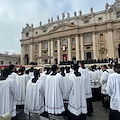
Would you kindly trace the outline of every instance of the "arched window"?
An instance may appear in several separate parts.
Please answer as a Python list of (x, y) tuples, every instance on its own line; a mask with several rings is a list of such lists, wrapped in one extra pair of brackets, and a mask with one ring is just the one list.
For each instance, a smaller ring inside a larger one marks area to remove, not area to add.
[(86, 41), (87, 43), (90, 42), (90, 37), (88, 36), (86, 36)]
[(103, 38), (103, 34), (100, 34), (100, 39), (102, 42)]

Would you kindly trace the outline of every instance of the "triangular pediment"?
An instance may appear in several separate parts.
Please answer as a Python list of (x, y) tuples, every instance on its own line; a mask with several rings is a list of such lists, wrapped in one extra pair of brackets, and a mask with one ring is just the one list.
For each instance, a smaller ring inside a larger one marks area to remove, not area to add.
[(78, 28), (78, 26), (76, 25), (64, 23), (62, 23), (60, 24), (52, 29), (52, 30), (48, 32), (50, 33), (57, 32), (64, 31), (76, 28)]

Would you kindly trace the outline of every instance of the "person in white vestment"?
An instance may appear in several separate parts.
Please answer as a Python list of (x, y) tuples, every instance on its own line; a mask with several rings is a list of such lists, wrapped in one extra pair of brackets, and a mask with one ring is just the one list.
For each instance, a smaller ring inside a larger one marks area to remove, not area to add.
[(107, 70), (109, 73), (110, 74), (114, 73), (114, 70), (112, 68), (112, 64), (108, 64), (108, 69)]
[(78, 71), (83, 74), (85, 75), (85, 83), (86, 83), (85, 87), (86, 93), (87, 107), (88, 113), (86, 113), (90, 116), (91, 116), (93, 112), (92, 99), (92, 91), (91, 86), (90, 77), (89, 70), (88, 69), (84, 67), (84, 62), (82, 61), (80, 62), (79, 63), (79, 67)]
[(107, 103), (105, 102), (105, 98), (107, 95), (106, 91), (106, 87), (108, 79), (109, 74), (107, 70), (107, 66), (106, 65), (102, 65), (104, 66), (101, 66), (102, 71), (103, 71), (102, 75), (100, 79), (101, 89), (101, 96), (102, 102), (102, 106), (107, 107)]
[(44, 112), (44, 84), (40, 77), (40, 74), (38, 70), (37, 70), (35, 71), (34, 72), (34, 78), (30, 79), (30, 80), (27, 84), (26, 91), (25, 106), (24, 111), (28, 116), (30, 111), (31, 115), (33, 113), (38, 113), (39, 115)]
[(56, 72), (58, 68), (56, 67), (58, 66), (54, 65), (51, 67), (52, 72), (47, 78), (45, 84), (45, 111), (49, 113), (49, 114), (60, 115), (61, 115), (63, 111), (65, 111), (64, 107), (63, 98), (64, 87), (62, 81), (63, 83), (63, 77), (59, 74)]
[(16, 79), (11, 78), (9, 74), (11, 73), (10, 69), (8, 68), (4, 68), (2, 75), (0, 78), (0, 116), (4, 114), (9, 112), (12, 118), (12, 120), (16, 120), (16, 108), (15, 99), (19, 97), (18, 94), (19, 96), (19, 92), (16, 81), (14, 80)]
[(101, 92), (99, 78), (97, 69), (96, 71), (94, 66), (91, 66), (91, 71), (89, 72), (90, 74), (91, 85), (92, 91), (92, 97), (93, 95), (92, 100), (94, 101), (101, 100)]
[(115, 66), (114, 64), (114, 70), (117, 72), (109, 75), (107, 84), (106, 89), (107, 94), (110, 96), (110, 111), (109, 120), (120, 120), (120, 64), (116, 64)]
[(16, 81), (19, 88), (19, 97), (16, 101), (17, 108), (20, 109), (24, 109), (25, 98), (26, 94), (26, 87), (27, 83), (30, 79), (30, 77), (26, 75), (25, 74), (25, 67), (21, 67), (20, 70), (20, 74), (16, 76)]
[(64, 100), (68, 100), (69, 98), (69, 90), (70, 82), (69, 77), (72, 73), (70, 71), (70, 67), (66, 67), (65, 70), (66, 68), (66, 72), (64, 80), (64, 91), (63, 98)]
[(78, 71), (78, 67), (79, 69), (78, 65), (74, 65), (74, 74), (71, 74), (69, 78), (70, 84), (69, 90), (70, 90), (69, 98), (68, 109), (69, 111), (68, 120), (86, 120), (86, 115), (84, 114), (87, 114), (87, 108), (86, 97), (86, 93), (85, 89), (86, 83), (84, 82), (86, 82), (84, 74), (83, 74), (79, 72)]
[(15, 65), (11, 64), (10, 66), (9, 64), (9, 68), (11, 71), (11, 75), (10, 73), (11, 78), (16, 79), (17, 73), (15, 73)]
[(32, 78), (34, 77), (33, 73), (34, 71), (34, 67), (31, 67), (29, 70), (29, 77)]

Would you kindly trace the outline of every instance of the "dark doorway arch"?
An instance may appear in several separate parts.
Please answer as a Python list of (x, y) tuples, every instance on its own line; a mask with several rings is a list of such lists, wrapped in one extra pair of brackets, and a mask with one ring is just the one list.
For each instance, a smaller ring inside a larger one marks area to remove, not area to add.
[(25, 65), (29, 65), (29, 55), (27, 53), (25, 56), (25, 63), (24, 61)]
[(120, 58), (120, 43), (118, 46), (118, 58)]

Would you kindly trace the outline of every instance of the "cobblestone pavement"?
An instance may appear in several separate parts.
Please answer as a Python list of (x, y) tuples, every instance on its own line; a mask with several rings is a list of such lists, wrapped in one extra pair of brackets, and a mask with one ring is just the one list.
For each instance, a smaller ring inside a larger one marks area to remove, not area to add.
[[(94, 114), (93, 112), (92, 116), (88, 117), (90, 116), (87, 116), (87, 120), (109, 120), (109, 109), (104, 108), (101, 104), (101, 101), (95, 101), (97, 102), (93, 102)], [(43, 118), (45, 117), (40, 116), (41, 120), (48, 120), (48, 118)], [(38, 119), (37, 119), (38, 117), (34, 119), (33, 117), (31, 120), (40, 120)], [(28, 118), (27, 116), (27, 120), (30, 120)], [(64, 119), (67, 120), (67, 117)]]
[(109, 120), (109, 109), (104, 108), (101, 104), (101, 101), (96, 101), (98, 102), (93, 102), (93, 104), (94, 112), (92, 116), (88, 117), (87, 116), (87, 120)]

